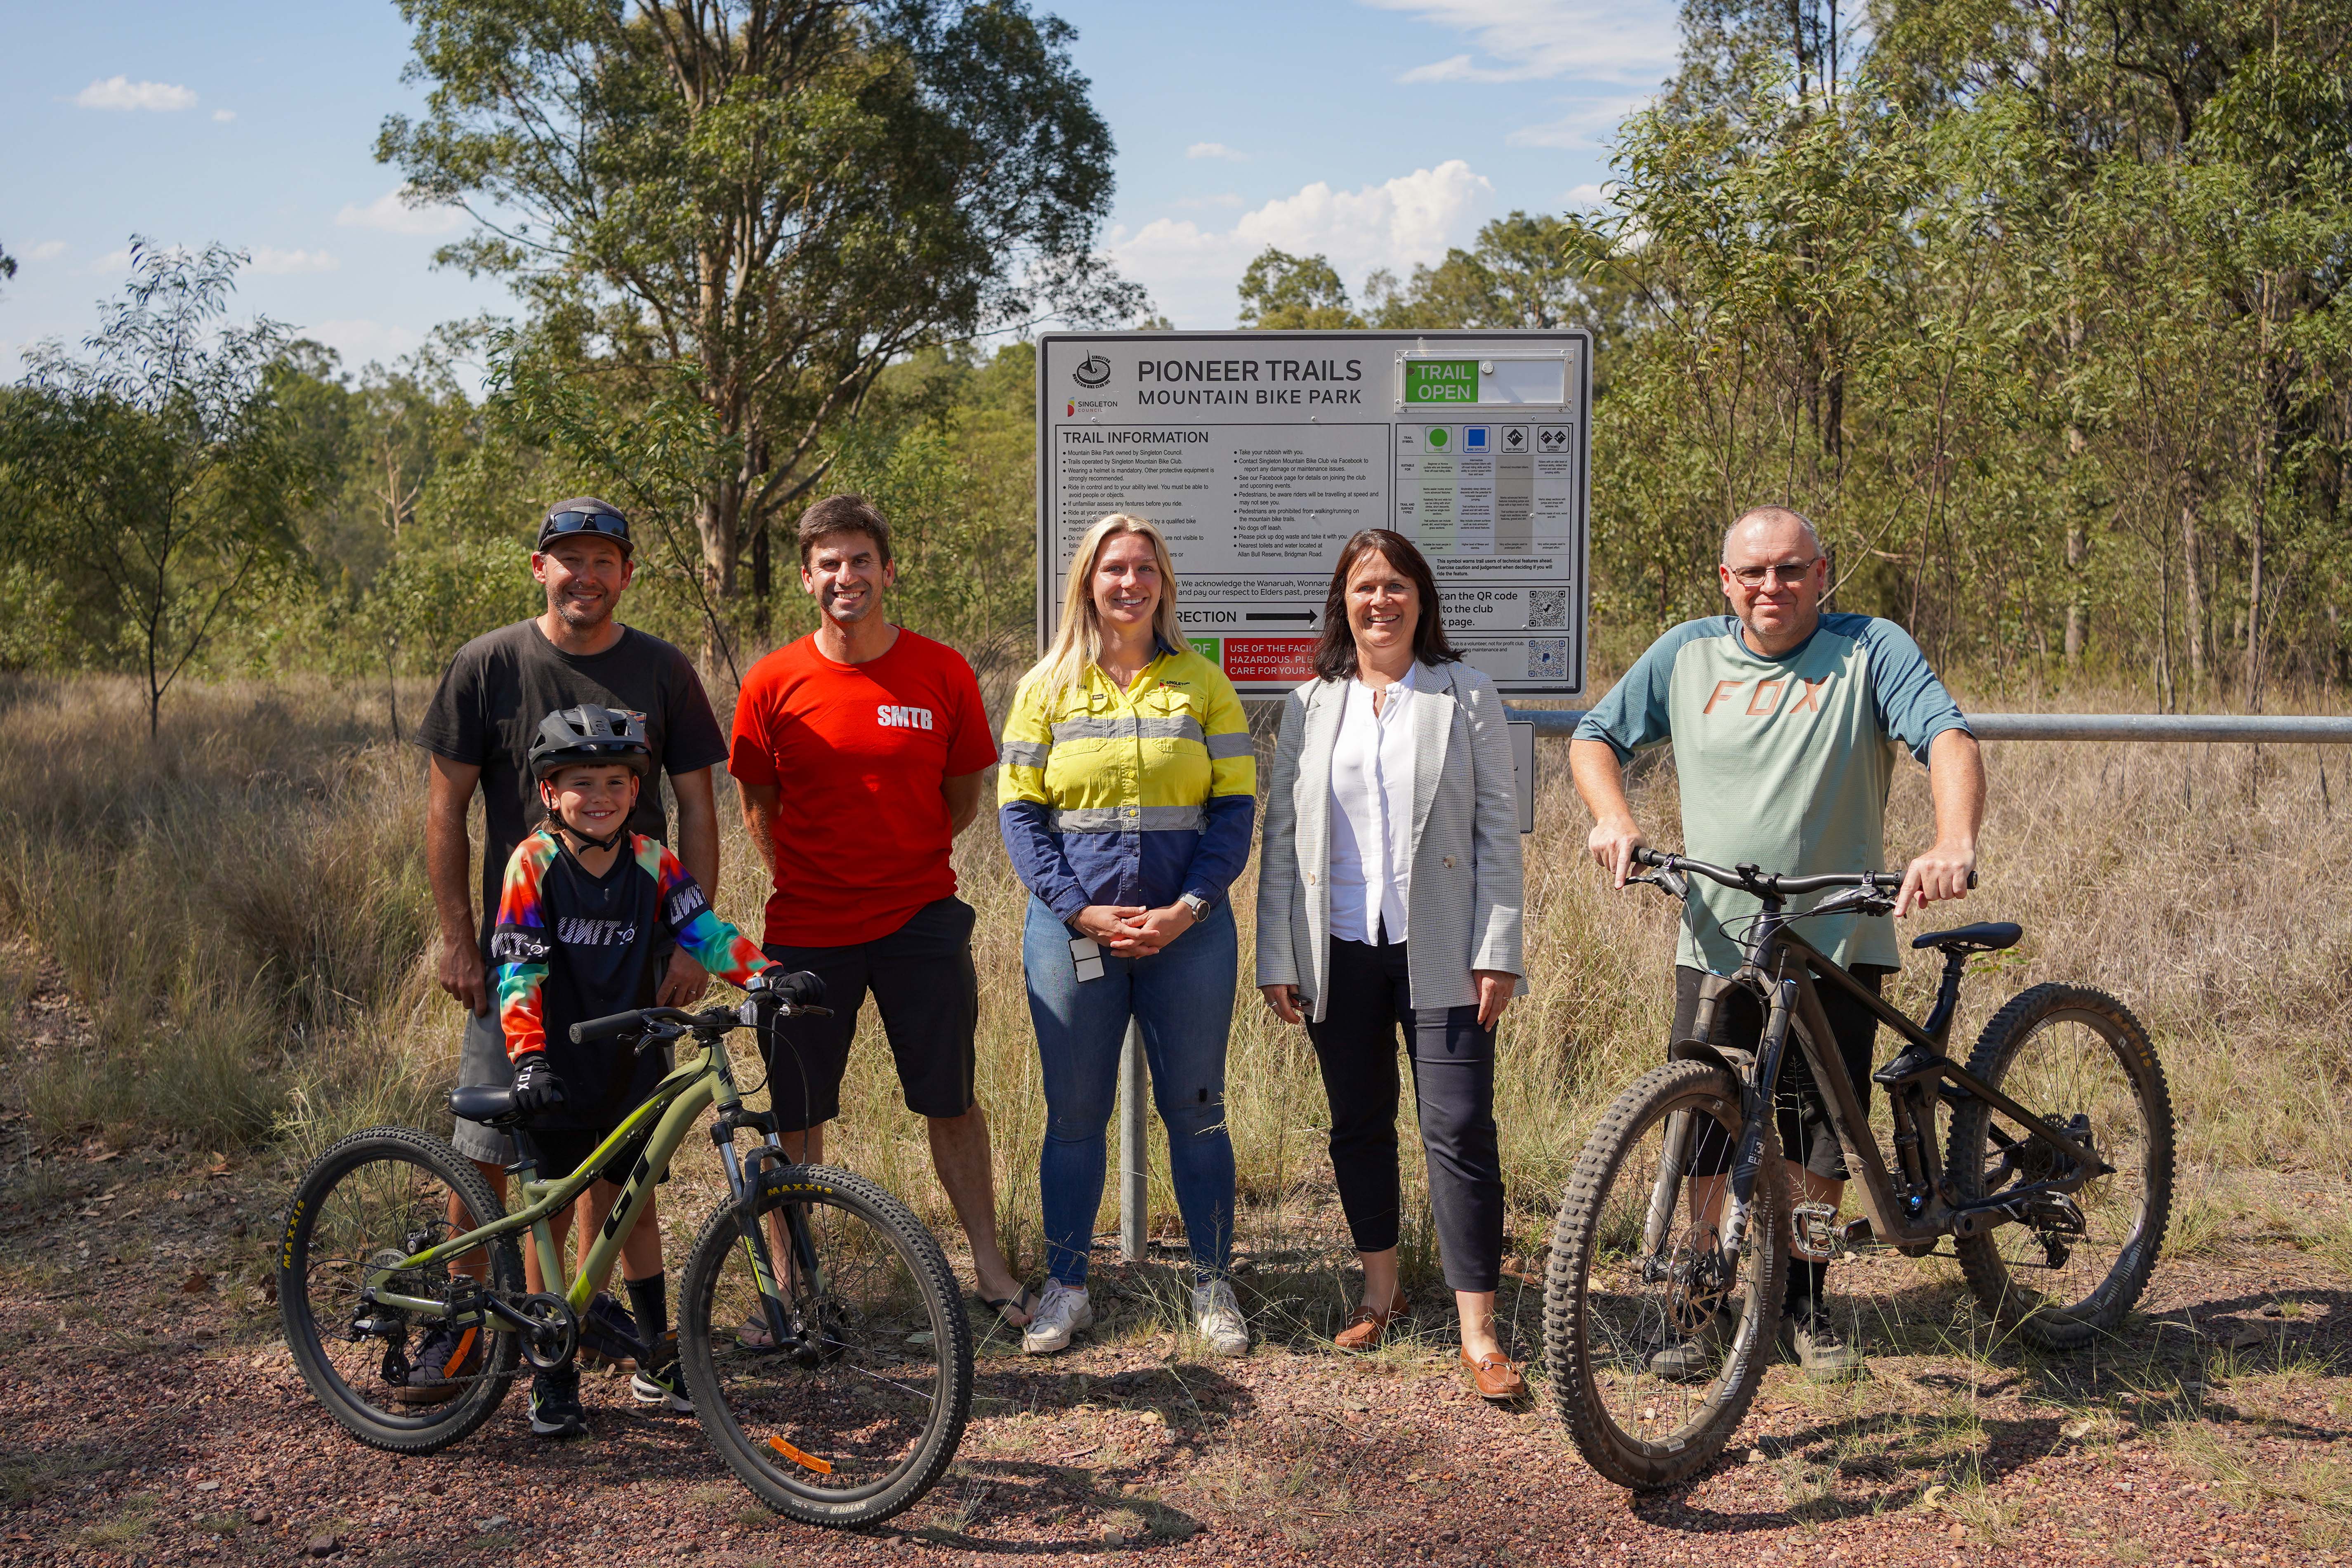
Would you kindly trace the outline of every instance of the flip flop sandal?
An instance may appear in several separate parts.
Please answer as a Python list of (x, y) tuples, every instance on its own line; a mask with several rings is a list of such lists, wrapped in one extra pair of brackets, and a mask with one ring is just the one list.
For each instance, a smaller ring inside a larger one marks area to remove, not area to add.
[(1014, 1322), (1009, 1314), (1017, 1312), (1025, 1320), (1032, 1321), (1043, 1304), (1042, 1298), (1034, 1291), (1024, 1286), (1015, 1296), (995, 1299), (975, 1294), (975, 1300), (996, 1314), (1004, 1326), (1017, 1331), (1025, 1328), (1026, 1322)]

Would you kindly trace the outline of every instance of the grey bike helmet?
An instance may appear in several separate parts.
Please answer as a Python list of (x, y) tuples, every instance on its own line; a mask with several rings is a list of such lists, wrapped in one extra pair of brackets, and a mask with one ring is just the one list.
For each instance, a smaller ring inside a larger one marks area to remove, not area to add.
[(616, 763), (630, 768), (642, 778), (651, 774), (651, 757), (641, 714), (587, 704), (549, 713), (542, 721), (528, 752), (533, 781), (542, 781), (560, 768), (586, 763)]

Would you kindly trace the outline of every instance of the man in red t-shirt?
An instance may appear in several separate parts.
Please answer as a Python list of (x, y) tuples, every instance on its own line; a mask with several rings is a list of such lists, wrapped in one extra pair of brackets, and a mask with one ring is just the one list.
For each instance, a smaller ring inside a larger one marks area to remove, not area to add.
[(866, 993), (875, 994), (908, 1109), (927, 1118), (934, 1165), (971, 1242), (982, 1300), (1018, 1328), (1036, 1303), (1011, 1273), (997, 1246), (989, 1127), (974, 1095), (977, 981), (970, 947), (976, 913), (956, 895), (951, 841), (975, 819), (996, 751), (973, 670), (956, 650), (890, 624), (878, 611), (895, 575), (887, 521), (863, 497), (840, 494), (809, 507), (797, 528), (803, 584), (822, 610), (816, 631), (758, 661), (744, 679), (736, 710), (729, 767), (740, 788), (749, 837), (773, 874), (763, 949), (776, 963), (824, 976), (830, 1017), (779, 1021), (768, 1068), (772, 1101), (795, 1159), (821, 1160), (824, 1124), (839, 1114), (839, 1088)]

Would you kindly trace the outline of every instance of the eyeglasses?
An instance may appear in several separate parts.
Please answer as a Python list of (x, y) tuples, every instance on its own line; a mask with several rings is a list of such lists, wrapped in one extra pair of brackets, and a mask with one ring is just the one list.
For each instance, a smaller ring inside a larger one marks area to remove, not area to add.
[(1751, 590), (1760, 588), (1776, 577), (1780, 584), (1792, 584), (1803, 578), (1822, 558), (1818, 556), (1811, 560), (1799, 562), (1785, 562), (1760, 567), (1726, 568), (1742, 587)]
[(551, 539), (563, 535), (585, 532), (604, 533), (625, 542), (629, 539), (628, 526), (625, 518), (616, 513), (574, 510), (550, 514), (543, 522), (540, 533), (540, 542), (542, 546)]

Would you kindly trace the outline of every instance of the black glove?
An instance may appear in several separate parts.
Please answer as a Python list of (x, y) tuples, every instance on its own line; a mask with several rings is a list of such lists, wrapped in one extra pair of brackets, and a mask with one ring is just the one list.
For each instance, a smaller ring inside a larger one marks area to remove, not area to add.
[(787, 973), (779, 966), (772, 966), (753, 976), (750, 989), (755, 994), (764, 993), (796, 1008), (820, 1005), (824, 999), (825, 988), (823, 979), (812, 972), (803, 971)]
[(516, 1059), (513, 1079), (514, 1100), (518, 1110), (528, 1115), (535, 1115), (562, 1103), (565, 1098), (562, 1081), (552, 1072), (543, 1051), (531, 1051)]

